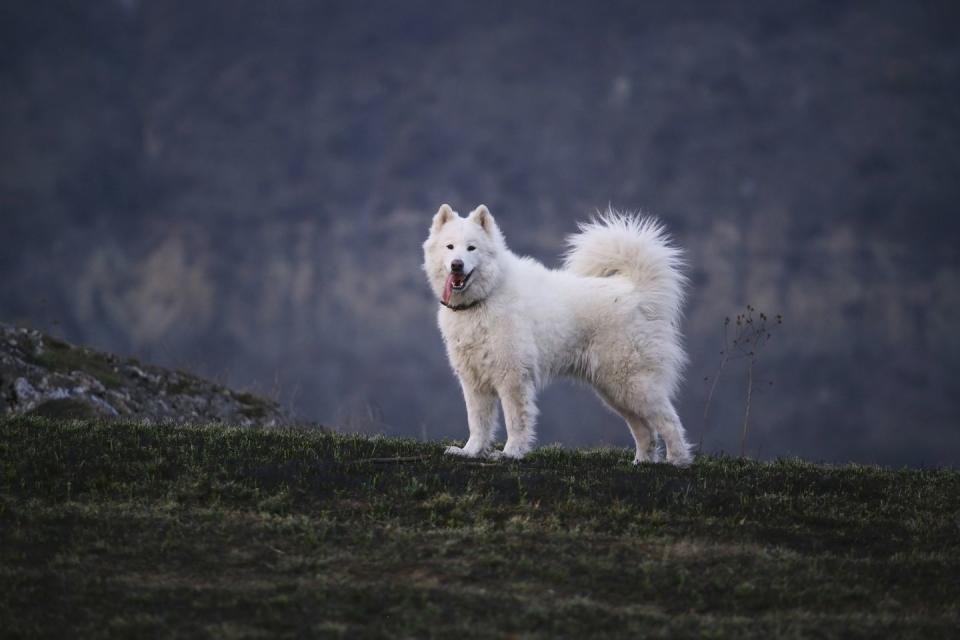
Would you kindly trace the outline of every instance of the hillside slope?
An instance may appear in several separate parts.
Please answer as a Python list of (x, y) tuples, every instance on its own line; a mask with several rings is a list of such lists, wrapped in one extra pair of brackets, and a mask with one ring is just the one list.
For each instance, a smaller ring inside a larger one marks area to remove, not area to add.
[(16, 328), (0, 323), (0, 415), (32, 415), (53, 418), (119, 418), (168, 422), (200, 422), (217, 421), (244, 426), (285, 424), (292, 421), (277, 403), (250, 393), (235, 391), (183, 371), (173, 371), (84, 347), (72, 345), (32, 329)]
[(960, 474), (955, 470), (888, 470), (870, 467), (830, 467), (790, 461), (768, 464), (701, 457), (689, 470), (660, 465), (631, 466), (626, 450), (583, 451), (541, 450), (522, 463), (469, 462), (442, 457), (442, 445), (301, 431), (61, 422), (22, 417), (0, 421), (0, 619), (14, 636), (157, 636), (275, 637), (310, 634), (338, 637), (492, 637), (657, 636), (770, 637), (950, 637), (960, 622)]

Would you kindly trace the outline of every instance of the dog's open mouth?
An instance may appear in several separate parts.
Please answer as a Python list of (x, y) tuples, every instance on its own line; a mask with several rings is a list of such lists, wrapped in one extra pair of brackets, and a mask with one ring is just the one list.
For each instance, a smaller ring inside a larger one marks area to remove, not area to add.
[(449, 303), (450, 298), (454, 292), (460, 292), (465, 289), (473, 272), (468, 273), (456, 272), (448, 274), (444, 287), (443, 300), (445, 304)]

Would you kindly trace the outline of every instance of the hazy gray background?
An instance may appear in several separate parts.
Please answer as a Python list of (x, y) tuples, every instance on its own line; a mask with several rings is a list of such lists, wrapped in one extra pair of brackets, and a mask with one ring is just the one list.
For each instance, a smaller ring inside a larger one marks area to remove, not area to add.
[[(786, 319), (761, 359), (748, 448), (753, 455), (908, 464), (960, 464), (960, 220), (960, 5), (954, 2), (470, 2), (434, 2), (5, 0), (0, 9), (0, 319), (46, 328), (70, 339), (186, 369), (275, 396), (303, 417), (350, 429), (432, 438), (466, 436), (465, 414), (434, 323), (436, 305), (419, 273), (420, 247), (433, 211), (445, 200), (464, 213), (482, 201), (492, 207), (513, 249), (556, 265), (564, 236), (598, 207), (640, 208), (661, 216), (689, 252), (693, 285), (685, 325), (692, 362), (680, 400), (681, 415), (696, 441), (709, 377), (719, 362), (722, 320), (748, 303)], [(628, 431), (584, 389), (562, 384), (543, 395), (541, 442), (628, 444)], [(728, 367), (705, 438), (707, 449), (737, 452), (745, 386), (742, 367)]]

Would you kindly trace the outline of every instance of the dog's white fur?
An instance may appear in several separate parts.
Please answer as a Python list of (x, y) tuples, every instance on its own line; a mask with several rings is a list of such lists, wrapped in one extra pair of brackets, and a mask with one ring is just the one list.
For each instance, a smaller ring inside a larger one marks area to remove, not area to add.
[[(447, 306), (439, 306), (438, 320), (450, 361), (462, 387), (468, 415), (469, 438), (463, 447), (448, 447), (448, 455), (522, 458), (535, 443), (536, 392), (556, 376), (570, 376), (590, 383), (604, 402), (625, 419), (636, 442), (635, 463), (657, 460), (656, 433), (664, 440), (667, 462), (685, 466), (691, 459), (690, 447), (672, 403), (685, 361), (678, 324), (684, 297), (681, 251), (672, 245), (659, 222), (609, 211), (568, 238), (569, 249), (563, 269), (551, 271), (533, 259), (512, 254), (487, 206), (480, 206), (463, 219), (445, 203), (434, 216), (428, 239), (424, 244), (424, 268), (433, 291), (441, 298), (453, 260), (463, 260), (465, 273), (471, 274), (463, 290), (453, 292)], [(499, 422), (498, 397), (506, 417), (507, 440), (502, 453), (492, 449)]]

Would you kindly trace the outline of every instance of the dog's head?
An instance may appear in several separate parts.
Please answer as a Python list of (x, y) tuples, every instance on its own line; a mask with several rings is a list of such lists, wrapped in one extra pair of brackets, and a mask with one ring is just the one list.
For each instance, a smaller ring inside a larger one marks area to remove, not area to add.
[(470, 305), (487, 297), (500, 279), (502, 253), (506, 251), (504, 239), (486, 205), (480, 205), (465, 218), (461, 217), (445, 203), (434, 216), (429, 235), (423, 246), (424, 252), (424, 268), (432, 289), (444, 304), (454, 307)]

